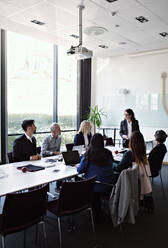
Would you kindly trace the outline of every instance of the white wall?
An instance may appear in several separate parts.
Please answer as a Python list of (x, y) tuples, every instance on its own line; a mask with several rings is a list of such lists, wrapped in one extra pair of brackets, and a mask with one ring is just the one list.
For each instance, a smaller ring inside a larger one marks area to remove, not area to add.
[[(96, 104), (106, 112), (108, 113), (108, 118), (103, 120), (103, 126), (119, 126), (120, 122), (123, 118), (123, 110), (130, 107), (134, 109), (136, 116), (139, 121), (141, 130), (143, 133), (146, 139), (153, 139), (153, 135), (155, 130), (163, 128), (168, 134), (168, 116), (164, 110), (161, 100), (162, 96), (162, 85), (161, 72), (168, 72), (168, 53), (164, 54), (151, 55), (133, 58), (129, 58), (128, 56), (103, 58), (94, 58), (92, 68), (92, 105)], [(127, 95), (120, 94), (119, 90), (124, 88), (129, 89), (130, 93)], [(152, 105), (152, 100), (148, 101), (148, 97), (156, 96), (154, 105)], [(135, 100), (133, 104), (131, 98)], [(165, 160), (168, 161), (168, 155)], [(167, 100), (167, 106), (168, 104), (168, 98)], [(168, 92), (168, 88), (166, 93)], [(168, 85), (168, 78), (167, 83)]]

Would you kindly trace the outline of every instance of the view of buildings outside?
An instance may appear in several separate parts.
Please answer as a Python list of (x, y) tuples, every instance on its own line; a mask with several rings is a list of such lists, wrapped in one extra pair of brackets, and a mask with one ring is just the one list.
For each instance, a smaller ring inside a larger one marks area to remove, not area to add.
[[(37, 127), (37, 132), (44, 131), (49, 131), (49, 128), (53, 120), (53, 55), (54, 57), (53, 48), (53, 44), (34, 39), (26, 36), (11, 32), (7, 32), (7, 91), (8, 113), (8, 134), (22, 133), (21, 123), (25, 119), (34, 119)], [(77, 69), (76, 61), (68, 58), (63, 48), (59, 48), (58, 76), (58, 121), (60, 124), (62, 130), (69, 130), (76, 129), (76, 113)], [(63, 143), (69, 143), (73, 141), (74, 132), (63, 132), (62, 135)], [(8, 151), (12, 150), (13, 141), (17, 136), (8, 136)], [(43, 139), (47, 134), (38, 135), (36, 135), (37, 141), (37, 145), (40, 146)]]

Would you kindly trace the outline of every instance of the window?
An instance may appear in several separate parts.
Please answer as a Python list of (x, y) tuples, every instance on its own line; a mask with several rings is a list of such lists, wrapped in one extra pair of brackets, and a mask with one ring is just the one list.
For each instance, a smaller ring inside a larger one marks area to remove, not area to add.
[[(22, 133), (21, 123), (25, 119), (34, 119), (37, 127), (37, 131), (49, 131), (49, 127), (52, 122), (53, 118), (53, 44), (48, 43), (41, 41), (22, 35), (11, 32), (7, 32), (7, 83), (8, 115), (8, 134)], [(17, 136), (9, 136), (8, 143), (8, 150), (11, 151), (12, 149), (13, 141)], [(44, 137), (38, 135), (37, 138), (38, 146), (43, 138)]]
[[(61, 126), (62, 131), (63, 130), (74, 130), (76, 129), (77, 121), (77, 63), (76, 59), (72, 56), (67, 56), (65, 48), (59, 46), (58, 49), (58, 104), (57, 109), (58, 113), (58, 122)], [(67, 133), (62, 133), (62, 143), (69, 143), (73, 142), (73, 139), (75, 132), (65, 132)]]
[[(57, 109), (58, 122), (63, 130), (62, 135), (62, 145), (73, 142), (73, 138), (76, 132), (76, 131), (67, 132), (67, 130), (76, 130), (77, 118), (77, 61), (72, 56), (68, 57), (64, 48), (58, 46), (58, 71), (56, 71), (58, 78), (58, 82), (56, 96), (53, 97), (54, 71), (53, 72), (54, 64), (54, 45), (50, 43), (45, 42), (23, 35), (11, 32), (7, 32), (7, 91), (8, 125), (8, 151), (12, 151), (13, 141), (19, 136), (13, 135), (23, 133), (21, 126), (22, 121), (25, 119), (34, 119), (37, 127), (37, 132), (50, 132), (49, 128), (53, 120), (53, 109)], [(46, 134), (36, 134), (37, 142), (37, 146), (40, 146), (42, 141), (46, 135)], [(57, 97), (57, 108), (53, 107), (55, 101), (54, 97)]]

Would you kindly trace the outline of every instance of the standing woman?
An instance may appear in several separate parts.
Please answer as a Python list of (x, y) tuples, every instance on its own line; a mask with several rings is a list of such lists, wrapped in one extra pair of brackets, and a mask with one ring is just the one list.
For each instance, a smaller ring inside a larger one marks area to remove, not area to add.
[(139, 128), (138, 120), (135, 119), (135, 117), (134, 113), (132, 109), (126, 109), (124, 113), (125, 118), (122, 122), (121, 120), (120, 129), (120, 136), (122, 137), (122, 141), (123, 147), (128, 148), (129, 140), (131, 136), (131, 133), (134, 131), (140, 131)]
[(89, 121), (85, 120), (81, 122), (79, 130), (77, 134), (75, 135), (74, 140), (74, 145), (76, 146), (81, 145), (85, 145), (83, 146), (88, 147), (90, 143), (92, 137), (91, 130), (91, 125)]

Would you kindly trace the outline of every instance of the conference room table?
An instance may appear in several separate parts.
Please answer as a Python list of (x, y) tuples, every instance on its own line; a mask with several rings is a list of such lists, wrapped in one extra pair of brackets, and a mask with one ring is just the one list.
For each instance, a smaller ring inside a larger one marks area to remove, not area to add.
[[(60, 162), (58, 161), (53, 163), (47, 162), (45, 161), (50, 158), (42, 158), (41, 160), (35, 161), (27, 161), (14, 163), (6, 164), (0, 166), (0, 197), (6, 195), (6, 194), (15, 192), (27, 189), (47, 183), (53, 182), (62, 179), (70, 178), (75, 176), (78, 174), (77, 169), (75, 166), (67, 166), (63, 163), (65, 162)], [(25, 173), (21, 172), (23, 171), (16, 168), (20, 166), (24, 166), (28, 165), (29, 164), (36, 166), (41, 166), (45, 168), (45, 169), (37, 171), (31, 172), (26, 171)], [(56, 159), (59, 157), (57, 156), (52, 156), (52, 159)]]
[[(0, 197), (6, 195), (6, 194), (15, 192), (27, 189), (38, 186), (43, 184), (52, 182), (63, 179), (74, 177), (78, 174), (76, 166), (66, 166), (63, 161), (58, 161), (63, 155), (51, 156), (53, 157), (42, 158), (41, 160), (33, 161), (27, 161), (5, 164), (0, 166)], [(106, 146), (106, 148), (112, 152), (115, 161), (121, 161), (124, 151), (129, 150), (126, 148), (121, 148), (117, 146)], [(24, 166), (29, 164), (43, 167), (45, 168), (42, 170), (31, 172), (27, 171), (23, 174), (22, 170), (18, 170), (17, 167)], [(84, 155), (85, 151), (80, 149), (80, 155)], [(147, 154), (149, 154), (150, 150), (147, 150)], [(49, 162), (50, 159), (53, 162)]]

